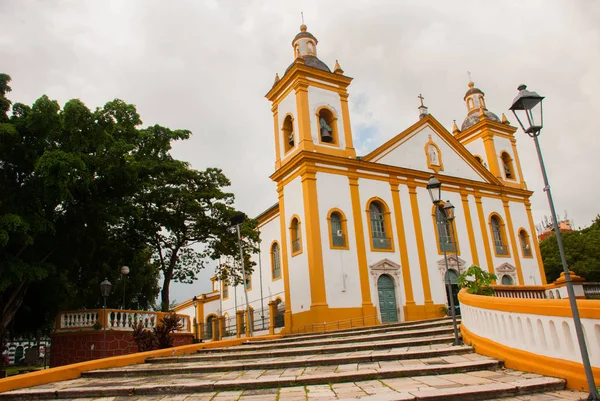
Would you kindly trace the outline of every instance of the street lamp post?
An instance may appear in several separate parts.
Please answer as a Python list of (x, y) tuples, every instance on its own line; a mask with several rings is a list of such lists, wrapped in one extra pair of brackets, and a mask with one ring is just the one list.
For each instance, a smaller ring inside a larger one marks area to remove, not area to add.
[(103, 308), (104, 312), (103, 332), (103, 358), (107, 357), (106, 356), (106, 326), (109, 320), (106, 314), (107, 298), (110, 294), (112, 286), (110, 282), (106, 277), (105, 280), (101, 282), (100, 286), (101, 294), (104, 300)]
[(243, 288), (245, 296), (246, 307), (247, 325), (250, 338), (253, 336), (253, 325), (250, 319), (250, 313), (248, 297), (247, 288), (247, 283), (246, 274), (244, 266), (244, 259), (241, 240), (240, 225), (245, 221), (246, 217), (244, 213), (238, 213), (231, 218), (231, 224), (236, 227), (238, 243), (243, 280)]
[[(440, 214), (442, 217), (446, 232), (449, 232), (449, 226), (454, 218), (454, 206), (449, 201), (444, 205), (441, 204), (442, 195), (441, 186), (442, 186), (441, 182), (432, 175), (427, 186), (431, 199), (436, 209), (436, 214)], [(454, 340), (453, 345), (457, 346), (463, 344), (459, 338), (456, 316), (456, 308), (455, 308), (453, 292), (448, 273), (449, 269), (446, 246), (443, 246), (444, 257), (446, 272), (444, 279), (449, 297), (450, 310), (453, 322)], [(439, 224), (439, 223), (436, 218), (436, 223)], [(447, 234), (446, 237), (448, 239)]]
[(551, 213), (552, 222), (558, 245), (572, 314), (586, 377), (589, 388), (589, 393), (588, 400), (600, 400), (596, 387), (588, 353), (574, 291), (567, 263), (560, 230), (545, 166), (538, 139), (543, 126), (543, 113), (542, 102), (544, 97), (532, 91), (528, 91), (526, 85), (520, 85), (518, 88), (519, 93), (515, 98), (510, 108), (524, 132), (530, 136), (534, 141), (544, 182), (544, 190), (546, 193)]
[(198, 341), (198, 329), (197, 310), (197, 306), (198, 300), (197, 296), (194, 296), (192, 300), (193, 300), (194, 314), (194, 320), (193, 320), (195, 336), (194, 341), (196, 344)]
[(126, 278), (130, 271), (129, 267), (127, 266), (121, 266), (120, 270), (121, 276), (121, 278), (123, 282), (123, 304), (122, 309), (126, 309), (125, 295), (126, 293)]

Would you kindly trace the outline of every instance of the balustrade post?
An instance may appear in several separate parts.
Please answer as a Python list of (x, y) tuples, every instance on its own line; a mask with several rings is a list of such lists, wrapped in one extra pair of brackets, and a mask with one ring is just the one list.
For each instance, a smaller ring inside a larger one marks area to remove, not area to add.
[(236, 337), (239, 338), (241, 337), (244, 318), (244, 312), (243, 310), (240, 310), (236, 311)]
[(211, 321), (212, 329), (212, 336), (211, 340), (213, 341), (217, 341), (219, 334), (218, 323), (218, 319), (214, 319)]
[(268, 304), (269, 310), (269, 314), (270, 318), (269, 319), (269, 333), (270, 335), (274, 335), (275, 325), (275, 319), (277, 311), (277, 302), (275, 301), (270, 301)]
[(218, 318), (220, 326), (220, 329), (218, 333), (218, 341), (221, 341), (223, 337), (223, 333), (224, 333), (226, 327), (225, 324), (225, 317), (226, 316), (222, 315), (218, 317)]

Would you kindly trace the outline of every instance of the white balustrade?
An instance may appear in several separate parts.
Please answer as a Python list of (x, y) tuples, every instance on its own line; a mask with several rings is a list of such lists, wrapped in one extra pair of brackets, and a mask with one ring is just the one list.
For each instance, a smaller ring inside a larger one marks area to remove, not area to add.
[[(152, 329), (158, 325), (161, 319), (166, 313), (161, 312), (122, 310), (106, 309), (106, 328), (110, 330), (126, 331), (133, 330), (133, 325), (138, 322), (141, 322), (145, 328)], [(94, 310), (66, 312), (61, 313), (57, 321), (56, 332), (70, 331), (93, 330), (104, 326), (102, 321), (104, 312), (101, 308)], [(185, 315), (178, 315), (181, 319), (182, 329), (178, 332), (190, 332), (191, 325), (189, 316)], [(97, 322), (99, 326), (95, 327)]]
[[(546, 308), (531, 307), (533, 313), (527, 313), (510, 311), (511, 305), (501, 306), (503, 301), (495, 297), (488, 297), (498, 301), (498, 305), (491, 309), (480, 307), (470, 306), (468, 301), (461, 300), (462, 325), (472, 333), (508, 347), (552, 358), (568, 360), (578, 363), (582, 363), (581, 357), (572, 318), (569, 313), (562, 313), (561, 311), (569, 310), (569, 300), (535, 300), (541, 304), (551, 302)], [(600, 308), (592, 307), (587, 313), (583, 311), (582, 316), (596, 315), (598, 318), (583, 317), (581, 320), (592, 366), (600, 367), (600, 312)], [(552, 309), (557, 311), (556, 315), (566, 314), (569, 316), (558, 316), (552, 315)], [(535, 311), (544, 311), (543, 314), (536, 314)], [(598, 302), (596, 301), (582, 301), (586, 302)]]

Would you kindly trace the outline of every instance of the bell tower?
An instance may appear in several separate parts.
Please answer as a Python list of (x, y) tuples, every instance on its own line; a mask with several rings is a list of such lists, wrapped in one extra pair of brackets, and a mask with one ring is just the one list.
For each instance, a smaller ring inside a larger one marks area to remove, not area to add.
[(333, 71), (317, 57), (317, 47), (318, 41), (314, 35), (307, 31), (307, 26), (302, 24), (299, 32), (292, 41), (292, 46), (294, 59), (281, 78), (276, 73), (275, 82), (266, 97), (272, 104), (275, 141), (275, 170), (286, 164), (294, 155), (302, 151), (318, 152), (331, 155), (350, 158), (356, 158), (351, 131), (347, 88), (353, 79), (345, 75), (337, 60)]
[(503, 113), (501, 118), (487, 109), (484, 92), (475, 86), (472, 81), (468, 83), (469, 88), (465, 94), (464, 99), (467, 109), (467, 115), (459, 130), (454, 124), (453, 134), (474, 156), (477, 160), (505, 185), (512, 187), (526, 189), (526, 185), (523, 177), (514, 135), (516, 128), (511, 126)]

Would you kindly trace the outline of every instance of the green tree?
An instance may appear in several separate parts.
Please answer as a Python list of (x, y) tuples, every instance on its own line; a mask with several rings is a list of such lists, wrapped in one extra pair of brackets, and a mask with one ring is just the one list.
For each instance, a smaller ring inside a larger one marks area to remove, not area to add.
[[(561, 232), (567, 263), (570, 270), (583, 277), (588, 281), (600, 281), (600, 215), (598, 215), (589, 227), (583, 229), (570, 232)], [(551, 282), (557, 279), (563, 271), (558, 245), (555, 235), (553, 234), (540, 241), (540, 249), (547, 280)]]

